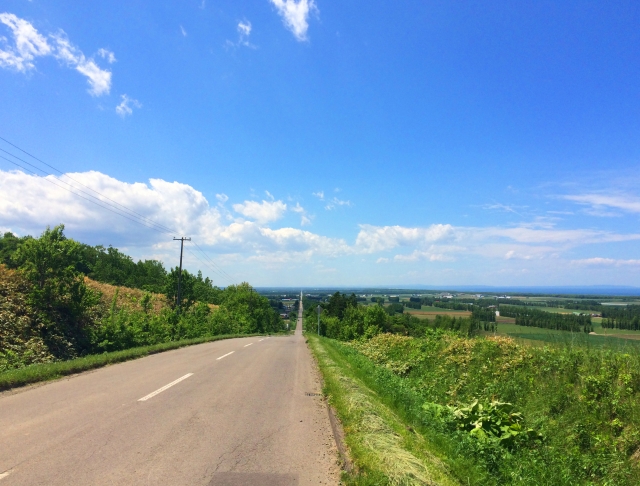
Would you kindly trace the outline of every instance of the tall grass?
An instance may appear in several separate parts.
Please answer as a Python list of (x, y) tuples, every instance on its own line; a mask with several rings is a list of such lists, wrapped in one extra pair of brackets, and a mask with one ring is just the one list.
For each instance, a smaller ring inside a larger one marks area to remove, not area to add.
[[(637, 457), (640, 453), (640, 357), (637, 352), (628, 353), (577, 344), (531, 347), (517, 344), (514, 340), (503, 336), (474, 338), (464, 338), (449, 332), (434, 332), (421, 339), (392, 335), (381, 335), (372, 339), (344, 343), (328, 340), (322, 342), (352, 374), (378, 394), (380, 400), (431, 443), (463, 484), (576, 485), (580, 484), (625, 485), (640, 484)], [(491, 442), (483, 442), (456, 428), (448, 406), (455, 407), (470, 403), (475, 399), (488, 402), (494, 399), (513, 403), (524, 416), (526, 426), (542, 434), (544, 440), (527, 443), (508, 449)]]

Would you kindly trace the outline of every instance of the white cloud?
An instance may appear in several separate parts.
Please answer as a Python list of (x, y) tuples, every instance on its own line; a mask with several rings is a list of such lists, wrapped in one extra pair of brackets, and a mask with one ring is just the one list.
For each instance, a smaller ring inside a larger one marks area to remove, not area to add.
[[(112, 72), (100, 68), (92, 58), (86, 58), (82, 51), (71, 43), (65, 33), (61, 31), (50, 36), (54, 44), (49, 44), (46, 38), (40, 34), (31, 23), (10, 13), (1, 13), (0, 22), (10, 29), (13, 37), (14, 45), (10, 45), (4, 37), (0, 38), (4, 47), (0, 51), (0, 67), (8, 68), (21, 72), (26, 72), (35, 68), (34, 59), (38, 57), (51, 55), (69, 67), (86, 76), (90, 87), (89, 93), (96, 97), (110, 93)], [(111, 63), (115, 62), (115, 56), (112, 52), (105, 49), (101, 49), (96, 53)]]
[(247, 21), (240, 21), (238, 24), (237, 28), (240, 35), (243, 36), (247, 37), (250, 35), (252, 28), (251, 22)]
[(100, 48), (97, 52), (98, 55), (103, 58), (106, 59), (109, 64), (113, 64), (117, 61), (115, 57), (114, 53), (104, 48)]
[(336, 207), (345, 206), (350, 207), (352, 203), (348, 200), (341, 200), (336, 197), (335, 197), (329, 201), (325, 206), (326, 211), (327, 210), (332, 210), (336, 208)]
[(456, 260), (451, 256), (440, 253), (433, 253), (429, 251), (419, 251), (417, 250), (408, 255), (395, 255), (394, 258), (395, 261), (404, 262), (416, 262), (422, 260), (427, 260), (431, 262), (450, 262)]
[(4, 37), (0, 38), (5, 49), (0, 49), (0, 67), (13, 69), (19, 72), (25, 72), (35, 68), (33, 61), (36, 57), (49, 55), (52, 50), (46, 39), (34, 28), (32, 24), (9, 13), (2, 13), (0, 16), (0, 23), (4, 24), (11, 30), (14, 40), (14, 46), (9, 45)]
[(248, 218), (253, 219), (260, 224), (276, 221), (282, 218), (287, 209), (287, 205), (281, 201), (269, 201), (263, 200), (261, 203), (256, 201), (246, 201), (240, 204), (234, 204), (233, 207), (234, 211)]
[(300, 202), (296, 202), (296, 206), (290, 208), (290, 210), (301, 215), (301, 226), (303, 226), (310, 225), (312, 221), (312, 217), (308, 215), (306, 211), (299, 203)]
[[(192, 236), (198, 244), (215, 248), (216, 252), (261, 255), (280, 252), (293, 252), (299, 255), (314, 254), (334, 256), (352, 252), (345, 240), (326, 237), (302, 230), (288, 227), (273, 229), (262, 226), (260, 222), (237, 221), (226, 224), (218, 207), (211, 206), (203, 194), (189, 185), (152, 178), (148, 183), (126, 183), (95, 171), (67, 174), (73, 179), (155, 222), (175, 230), (176, 234)], [(16, 171), (0, 171), (0, 227), (8, 228), (20, 234), (39, 234), (46, 226), (64, 223), (71, 232), (99, 243), (119, 245), (133, 245), (147, 248), (149, 253), (154, 249), (173, 248), (171, 237), (145, 228), (79, 197), (64, 189), (65, 185), (53, 176), (39, 177)], [(273, 201), (260, 208), (244, 204), (242, 209), (249, 213), (253, 210), (264, 220), (279, 217), (284, 210), (280, 201)], [(72, 180), (63, 178), (73, 184)]]
[(451, 225), (436, 224), (423, 228), (410, 227), (361, 225), (356, 241), (354, 249), (362, 253), (378, 253), (404, 247), (409, 249), (409, 253), (396, 255), (393, 260), (400, 262), (409, 262), (421, 260), (440, 261), (451, 261), (458, 256), (510, 260), (556, 259), (567, 250), (589, 244), (622, 242), (640, 240), (640, 234), (623, 234), (587, 229), (567, 230), (544, 227), (530, 227), (526, 225), (511, 228), (495, 227), (455, 227)]
[(187, 33), (183, 26), (181, 25), (180, 24), (180, 28), (181, 34), (185, 37), (187, 37)]
[(239, 21), (237, 25), (238, 39), (235, 43), (229, 40), (225, 42), (225, 47), (233, 47), (244, 46), (254, 49), (257, 47), (252, 44), (249, 40), (252, 30), (252, 26), (251, 21), (245, 20), (243, 21)]
[(388, 226), (380, 227), (366, 224), (360, 226), (360, 230), (356, 239), (356, 246), (361, 251), (365, 253), (373, 253), (393, 249), (399, 246), (411, 246), (440, 241), (453, 238), (455, 234), (454, 228), (450, 225), (436, 224), (426, 228), (410, 228), (398, 226)]
[(324, 200), (325, 194), (324, 196), (324, 191), (317, 191), (319, 192), (315, 192), (311, 194), (321, 200)]
[(92, 58), (87, 59), (81, 51), (71, 43), (64, 32), (60, 32), (51, 36), (55, 43), (54, 57), (68, 65), (87, 77), (90, 88), (89, 93), (95, 96), (101, 96), (110, 92), (112, 73), (99, 67)]
[[(156, 223), (173, 229), (176, 235), (190, 236), (203, 248), (225, 256), (224, 262), (235, 262), (236, 268), (248, 268), (247, 279), (256, 268), (283, 268), (278, 265), (302, 262), (305, 273), (317, 278), (316, 266), (336, 267), (321, 258), (342, 258), (338, 267), (342, 279), (370, 275), (373, 284), (393, 274), (383, 274), (387, 268), (392, 272), (404, 265), (430, 279), (445, 275), (457, 275), (463, 281), (471, 277), (505, 282), (505, 276), (521, 275), (524, 269), (539, 277), (541, 282), (566, 282), (565, 278), (583, 278), (598, 268), (609, 269), (618, 283), (623, 277), (632, 284), (640, 264), (638, 259), (588, 258), (581, 260), (562, 259), (564, 255), (586, 245), (640, 240), (640, 234), (624, 234), (588, 229), (568, 230), (534, 224), (511, 227), (466, 227), (441, 224), (417, 227), (361, 225), (354, 243), (341, 238), (324, 236), (303, 229), (288, 227), (271, 228), (265, 225), (283, 217), (287, 210), (302, 217), (306, 210), (298, 203), (289, 207), (281, 201), (247, 201), (233, 207), (248, 219), (228, 218), (229, 214), (220, 204), (229, 200), (224, 193), (217, 194), (211, 205), (201, 192), (188, 185), (156, 179), (143, 183), (126, 183), (95, 171), (67, 175)], [(48, 225), (64, 223), (70, 236), (92, 244), (112, 244), (137, 257), (165, 259), (168, 263), (175, 260), (176, 250), (170, 234), (156, 233), (64, 190), (62, 181), (51, 176), (43, 178), (16, 171), (0, 171), (0, 227), (21, 234), (38, 234)], [(375, 254), (373, 260), (386, 266), (360, 265), (354, 255)], [(278, 284), (272, 271), (265, 275), (269, 285)], [(455, 262), (438, 269), (437, 262)], [(202, 267), (201, 263), (193, 261), (193, 265)]]
[(122, 99), (121, 103), (117, 106), (115, 110), (117, 114), (124, 118), (125, 117), (133, 113), (133, 107), (137, 108), (141, 108), (142, 104), (138, 101), (134, 99), (130, 98), (126, 95), (121, 95), (121, 99)]
[(622, 259), (615, 259), (607, 258), (595, 257), (593, 258), (574, 260), (571, 262), (579, 265), (602, 266), (614, 266), (618, 267), (623, 266), (640, 266), (640, 260), (636, 259), (630, 259), (626, 260)]
[(486, 204), (482, 206), (483, 209), (490, 210), (496, 210), (504, 212), (508, 212), (521, 216), (520, 212), (516, 211), (516, 206), (501, 204), (503, 203), (495, 203), (491, 204)]
[(562, 198), (579, 204), (591, 206), (589, 214), (597, 216), (616, 216), (617, 214), (606, 211), (602, 208), (612, 208), (632, 213), (640, 213), (640, 199), (633, 196), (617, 194), (618, 195), (607, 195), (595, 193), (590, 194), (576, 195), (571, 195), (563, 196)]
[(307, 40), (308, 20), (310, 13), (319, 11), (316, 6), (314, 0), (269, 0), (275, 7), (282, 18), (285, 25), (294, 35), (298, 41), (303, 41)]

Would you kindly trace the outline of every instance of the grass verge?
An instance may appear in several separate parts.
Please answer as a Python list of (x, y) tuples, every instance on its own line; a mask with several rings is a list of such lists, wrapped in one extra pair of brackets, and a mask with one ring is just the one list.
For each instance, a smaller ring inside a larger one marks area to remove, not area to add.
[(135, 359), (162, 352), (187, 346), (226, 339), (255, 336), (259, 334), (238, 334), (236, 335), (224, 335), (196, 338), (139, 347), (107, 353), (91, 355), (71, 360), (32, 365), (24, 368), (0, 373), (0, 391), (11, 389), (39, 382), (46, 381), (81, 372), (102, 367), (107, 365)]
[[(324, 379), (324, 391), (342, 423), (345, 433), (345, 441), (355, 467), (351, 473), (343, 472), (343, 482), (348, 485), (434, 485), (483, 484), (483, 474), (462, 458), (458, 461), (449, 459), (445, 445), (439, 442), (437, 437), (426, 434), (393, 405), (390, 395), (396, 380), (391, 373), (382, 373), (392, 381), (380, 386), (362, 378), (379, 375), (370, 361), (362, 359), (338, 342), (308, 334), (308, 341), (315, 356)], [(404, 400), (408, 404), (422, 405), (422, 400)], [(367, 384), (373, 384), (378, 390), (373, 389)]]

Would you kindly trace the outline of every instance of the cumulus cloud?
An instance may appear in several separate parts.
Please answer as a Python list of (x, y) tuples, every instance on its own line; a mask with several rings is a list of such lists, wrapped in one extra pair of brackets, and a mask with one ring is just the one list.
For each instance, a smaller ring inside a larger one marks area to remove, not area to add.
[(318, 11), (316, 6), (314, 0), (270, 0), (282, 18), (285, 25), (293, 34), (299, 42), (307, 40), (308, 20), (310, 14)]
[[(582, 260), (562, 259), (564, 255), (586, 245), (640, 240), (640, 234), (632, 233), (625, 234), (589, 229), (563, 229), (535, 224), (512, 227), (468, 227), (440, 224), (418, 227), (360, 225), (355, 241), (348, 242), (342, 238), (325, 236), (300, 228), (268, 226), (289, 211), (302, 217), (306, 210), (298, 203), (289, 207), (280, 200), (245, 201), (232, 207), (242, 218), (232, 218), (224, 205), (230, 198), (219, 192), (211, 204), (201, 192), (186, 184), (155, 179), (146, 182), (126, 183), (96, 171), (68, 174), (58, 179), (52, 176), (38, 177), (20, 171), (0, 171), (0, 228), (22, 234), (38, 234), (48, 225), (64, 223), (70, 235), (92, 244), (113, 244), (139, 257), (175, 258), (175, 247), (171, 237), (179, 235), (191, 236), (202, 247), (225, 255), (225, 261), (243, 265), (249, 262), (260, 263), (271, 269), (284, 262), (302, 262), (322, 264), (321, 258), (352, 257), (342, 261), (356, 262), (353, 256), (375, 254), (374, 261), (387, 264), (391, 268), (406, 264), (414, 269), (435, 266), (440, 262), (453, 262), (464, 269), (467, 261), (475, 265), (491, 260), (495, 273), (517, 266), (519, 272), (524, 265), (531, 270), (548, 271), (559, 268), (574, 268), (576, 272), (587, 272), (589, 268), (640, 269), (640, 259), (587, 258)], [(69, 192), (61, 180), (83, 191), (95, 190), (98, 203), (104, 206), (116, 201), (133, 211), (123, 215), (136, 219), (135, 213), (143, 215), (147, 226), (157, 224), (170, 229), (168, 233), (154, 231), (113, 212), (123, 211), (117, 207), (105, 208), (92, 203), (87, 195), (80, 193), (82, 198)]]
[(325, 194), (324, 196), (324, 191), (317, 191), (319, 192), (315, 192), (311, 194), (321, 200), (324, 200)]
[[(89, 93), (96, 97), (110, 93), (112, 72), (99, 67), (93, 58), (87, 58), (80, 49), (71, 43), (66, 34), (62, 30), (49, 36), (51, 43), (29, 22), (9, 13), (1, 13), (0, 22), (8, 27), (13, 37), (13, 46), (2, 36), (2, 49), (0, 49), (0, 67), (8, 68), (23, 73), (35, 68), (34, 60), (38, 57), (47, 56), (52, 56), (67, 66), (77, 71), (86, 77), (90, 87)], [(96, 54), (111, 63), (115, 62), (115, 56), (112, 52), (101, 48)]]
[(126, 94), (121, 96), (121, 104), (117, 105), (115, 110), (117, 114), (124, 118), (132, 114), (133, 112), (133, 108), (141, 108), (142, 104), (138, 101), (134, 99), (130, 98)]
[[(293, 252), (300, 255), (309, 254), (336, 256), (352, 252), (345, 240), (322, 236), (306, 231), (289, 227), (273, 229), (263, 226), (261, 221), (277, 219), (285, 209), (280, 201), (257, 203), (260, 208), (245, 203), (240, 209), (255, 216), (256, 221), (235, 221), (227, 224), (222, 216), (219, 208), (210, 204), (201, 192), (186, 184), (151, 178), (147, 183), (126, 183), (95, 171), (69, 174), (61, 179), (85, 191), (94, 190), (105, 196), (100, 204), (107, 205), (109, 200), (116, 201), (151, 221), (174, 230), (176, 235), (191, 235), (199, 245), (212, 247), (221, 253), (260, 255), (281, 252)], [(93, 203), (69, 192), (61, 181), (52, 176), (40, 177), (26, 174), (20, 171), (0, 171), (0, 226), (21, 234), (38, 234), (48, 225), (65, 224), (67, 229), (88, 239), (106, 244), (131, 245), (152, 249), (172, 248), (171, 234), (163, 234), (144, 227)]]
[(263, 200), (262, 202), (252, 201), (245, 201), (244, 203), (234, 204), (233, 207), (234, 211), (261, 224), (277, 221), (282, 218), (287, 209), (287, 204), (279, 200), (277, 201), (269, 201)]

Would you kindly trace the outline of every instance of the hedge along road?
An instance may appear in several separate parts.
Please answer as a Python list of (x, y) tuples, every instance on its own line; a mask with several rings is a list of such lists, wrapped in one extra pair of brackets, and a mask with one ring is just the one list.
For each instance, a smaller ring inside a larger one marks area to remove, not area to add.
[(321, 391), (318, 377), (302, 335), (300, 319), (295, 335), (265, 338), (257, 337), (225, 340), (183, 348), (111, 366), (42, 385), (0, 395), (0, 485), (143, 484), (199, 485), (273, 485), (338, 484), (339, 475), (335, 443), (325, 405), (322, 399), (305, 394)]

